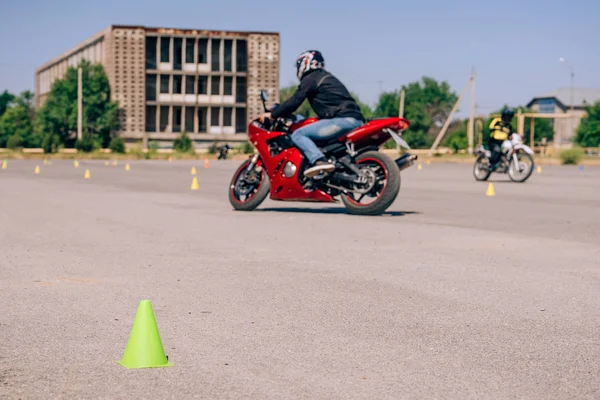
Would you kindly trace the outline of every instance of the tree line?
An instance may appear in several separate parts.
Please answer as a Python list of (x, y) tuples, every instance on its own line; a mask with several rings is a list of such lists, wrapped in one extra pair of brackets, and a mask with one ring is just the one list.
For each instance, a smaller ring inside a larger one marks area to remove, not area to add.
[[(80, 64), (83, 76), (83, 139), (77, 140), (77, 99), (78, 77), (77, 68), (70, 67), (63, 78), (55, 80), (43, 105), (37, 110), (33, 104), (33, 95), (29, 90), (17, 95), (5, 91), (0, 94), (0, 148), (7, 147), (13, 149), (42, 147), (46, 153), (56, 152), (61, 148), (76, 148), (81, 151), (88, 152), (101, 148), (109, 148), (115, 152), (125, 152), (125, 141), (117, 135), (119, 128), (119, 103), (112, 100), (109, 82), (102, 66), (84, 61)], [(361, 101), (357, 95), (353, 93), (365, 118), (399, 116), (399, 103), (401, 90), (405, 91), (404, 117), (410, 121), (410, 126), (403, 135), (412, 148), (429, 148), (440, 131), (458, 97), (447, 82), (425, 76), (421, 80), (409, 83), (394, 91), (382, 92), (373, 108)], [(584, 147), (600, 147), (600, 102), (588, 107), (588, 118), (583, 119), (574, 141)], [(451, 123), (442, 144), (456, 151), (467, 148), (467, 120), (458, 119)], [(547, 119), (537, 119), (535, 126), (535, 142), (545, 138), (550, 141), (553, 136), (551, 121)], [(280, 89), (280, 100), (284, 101), (291, 96), (296, 88), (295, 84)], [(307, 117), (315, 115), (306, 100), (296, 112)], [(483, 136), (486, 143), (490, 119), (483, 122)], [(529, 124), (525, 125), (525, 137), (529, 137)], [(389, 141), (386, 145), (395, 148), (395, 142)], [(515, 106), (526, 112), (532, 112), (522, 106)]]

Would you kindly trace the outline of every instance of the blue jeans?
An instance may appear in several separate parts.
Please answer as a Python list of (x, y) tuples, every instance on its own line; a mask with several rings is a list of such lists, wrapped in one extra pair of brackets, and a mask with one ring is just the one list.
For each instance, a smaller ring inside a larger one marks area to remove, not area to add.
[(298, 129), (291, 136), (292, 141), (302, 152), (307, 158), (310, 164), (314, 164), (319, 159), (324, 157), (324, 155), (313, 141), (314, 140), (326, 141), (340, 137), (349, 132), (363, 125), (363, 122), (353, 118), (347, 117), (345, 118), (337, 118), (321, 120)]

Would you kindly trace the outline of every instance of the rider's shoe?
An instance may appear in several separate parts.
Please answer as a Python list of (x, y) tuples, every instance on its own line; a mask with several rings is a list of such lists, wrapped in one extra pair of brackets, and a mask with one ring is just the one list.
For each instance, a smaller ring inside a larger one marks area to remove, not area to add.
[(320, 160), (317, 160), (313, 166), (304, 171), (305, 176), (310, 178), (320, 174), (324, 172), (331, 172), (335, 170), (335, 165), (323, 159)]

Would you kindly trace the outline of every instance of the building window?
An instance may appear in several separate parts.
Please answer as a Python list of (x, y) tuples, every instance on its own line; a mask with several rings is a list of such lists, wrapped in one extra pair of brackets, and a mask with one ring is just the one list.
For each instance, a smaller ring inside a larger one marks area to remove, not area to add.
[(232, 71), (232, 47), (233, 41), (231, 40), (225, 40), (224, 43), (224, 71)]
[(147, 106), (146, 109), (146, 122), (145, 131), (148, 132), (156, 132), (156, 106)]
[(146, 69), (150, 69), (153, 70), (157, 68), (157, 37), (146, 37)]
[(236, 65), (236, 70), (239, 72), (245, 72), (247, 67), (247, 44), (246, 40), (237, 40), (237, 44)]
[(168, 75), (161, 75), (160, 78), (160, 93), (170, 93), (169, 86), (170, 80), (170, 76)]
[(246, 124), (246, 109), (244, 108), (237, 108), (236, 111), (236, 133), (246, 132), (247, 129)]
[(214, 95), (219, 95), (220, 93), (220, 81), (221, 77), (219, 76), (212, 76), (211, 79), (211, 94)]
[(539, 107), (539, 112), (542, 113), (554, 113), (555, 111), (555, 99), (541, 99), (538, 101)]
[(173, 109), (173, 132), (181, 132), (182, 114), (182, 107), (178, 106), (174, 106)]
[(182, 38), (175, 38), (174, 41), (174, 67), (173, 65), (174, 70), (181, 70), (182, 68)]
[(186, 38), (186, 55), (185, 62), (188, 63), (194, 63), (194, 39), (190, 38)]
[(160, 130), (161, 132), (165, 132), (167, 128), (169, 121), (169, 107), (167, 106), (161, 106), (160, 109)]
[(199, 108), (198, 109), (198, 132), (206, 132), (207, 130), (207, 108), (203, 107)]
[(211, 42), (211, 59), (212, 71), (220, 71), (220, 46), (221, 40), (219, 39), (212, 39)]
[(220, 117), (220, 108), (218, 107), (212, 107), (211, 110), (211, 121), (210, 125), (214, 127), (215, 126), (220, 126), (219, 115)]
[(173, 75), (173, 93), (175, 94), (179, 94), (183, 93), (182, 90), (182, 78), (184, 78), (180, 75)]
[(245, 103), (246, 101), (246, 78), (244, 77), (237, 77), (236, 80), (236, 102), (239, 103)]
[(207, 54), (208, 50), (207, 49), (208, 43), (208, 39), (199, 39), (198, 42), (198, 63), (201, 64), (205, 64), (208, 62), (207, 59)]
[(223, 126), (231, 127), (232, 125), (232, 115), (233, 109), (230, 107), (225, 107), (223, 110)]
[(186, 83), (185, 85), (186, 89), (186, 94), (194, 94), (195, 84), (195, 76), (187, 76), (185, 77)]
[(224, 79), (224, 83), (223, 94), (226, 96), (231, 96), (233, 93), (233, 77), (229, 76), (226, 76), (222, 79)]
[(206, 76), (199, 76), (198, 79), (198, 92), (199, 96), (201, 94), (205, 95), (208, 94), (208, 77)]
[(194, 128), (194, 108), (192, 107), (185, 107), (185, 131), (188, 132), (192, 133), (195, 131)]
[(156, 99), (156, 93), (157, 75), (152, 74), (148, 74), (147, 76), (146, 74), (146, 100), (149, 101), (155, 101)]
[(160, 42), (160, 62), (162, 63), (166, 63), (170, 62), (170, 45), (171, 41), (169, 37), (161, 37)]

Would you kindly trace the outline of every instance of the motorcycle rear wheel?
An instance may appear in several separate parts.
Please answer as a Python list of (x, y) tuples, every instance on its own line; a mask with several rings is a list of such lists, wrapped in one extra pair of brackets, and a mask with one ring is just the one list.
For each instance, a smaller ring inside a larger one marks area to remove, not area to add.
[(356, 198), (357, 194), (353, 192), (350, 196), (342, 194), (341, 199), (349, 213), (355, 215), (382, 215), (395, 200), (399, 192), (401, 184), (400, 173), (397, 166), (393, 160), (385, 154), (375, 151), (368, 151), (357, 156), (356, 161), (358, 169), (369, 168), (376, 174), (377, 180), (376, 184), (368, 194), (375, 194), (375, 200), (367, 204), (360, 204), (365, 195), (358, 195), (358, 201)]
[(229, 186), (229, 200), (234, 209), (240, 211), (251, 211), (258, 207), (264, 200), (270, 191), (270, 182), (265, 170), (263, 167), (260, 172), (256, 171), (256, 165), (250, 173), (254, 172), (259, 174), (259, 181), (250, 179), (249, 174), (246, 170), (251, 160), (247, 160), (239, 166), (233, 176)]

